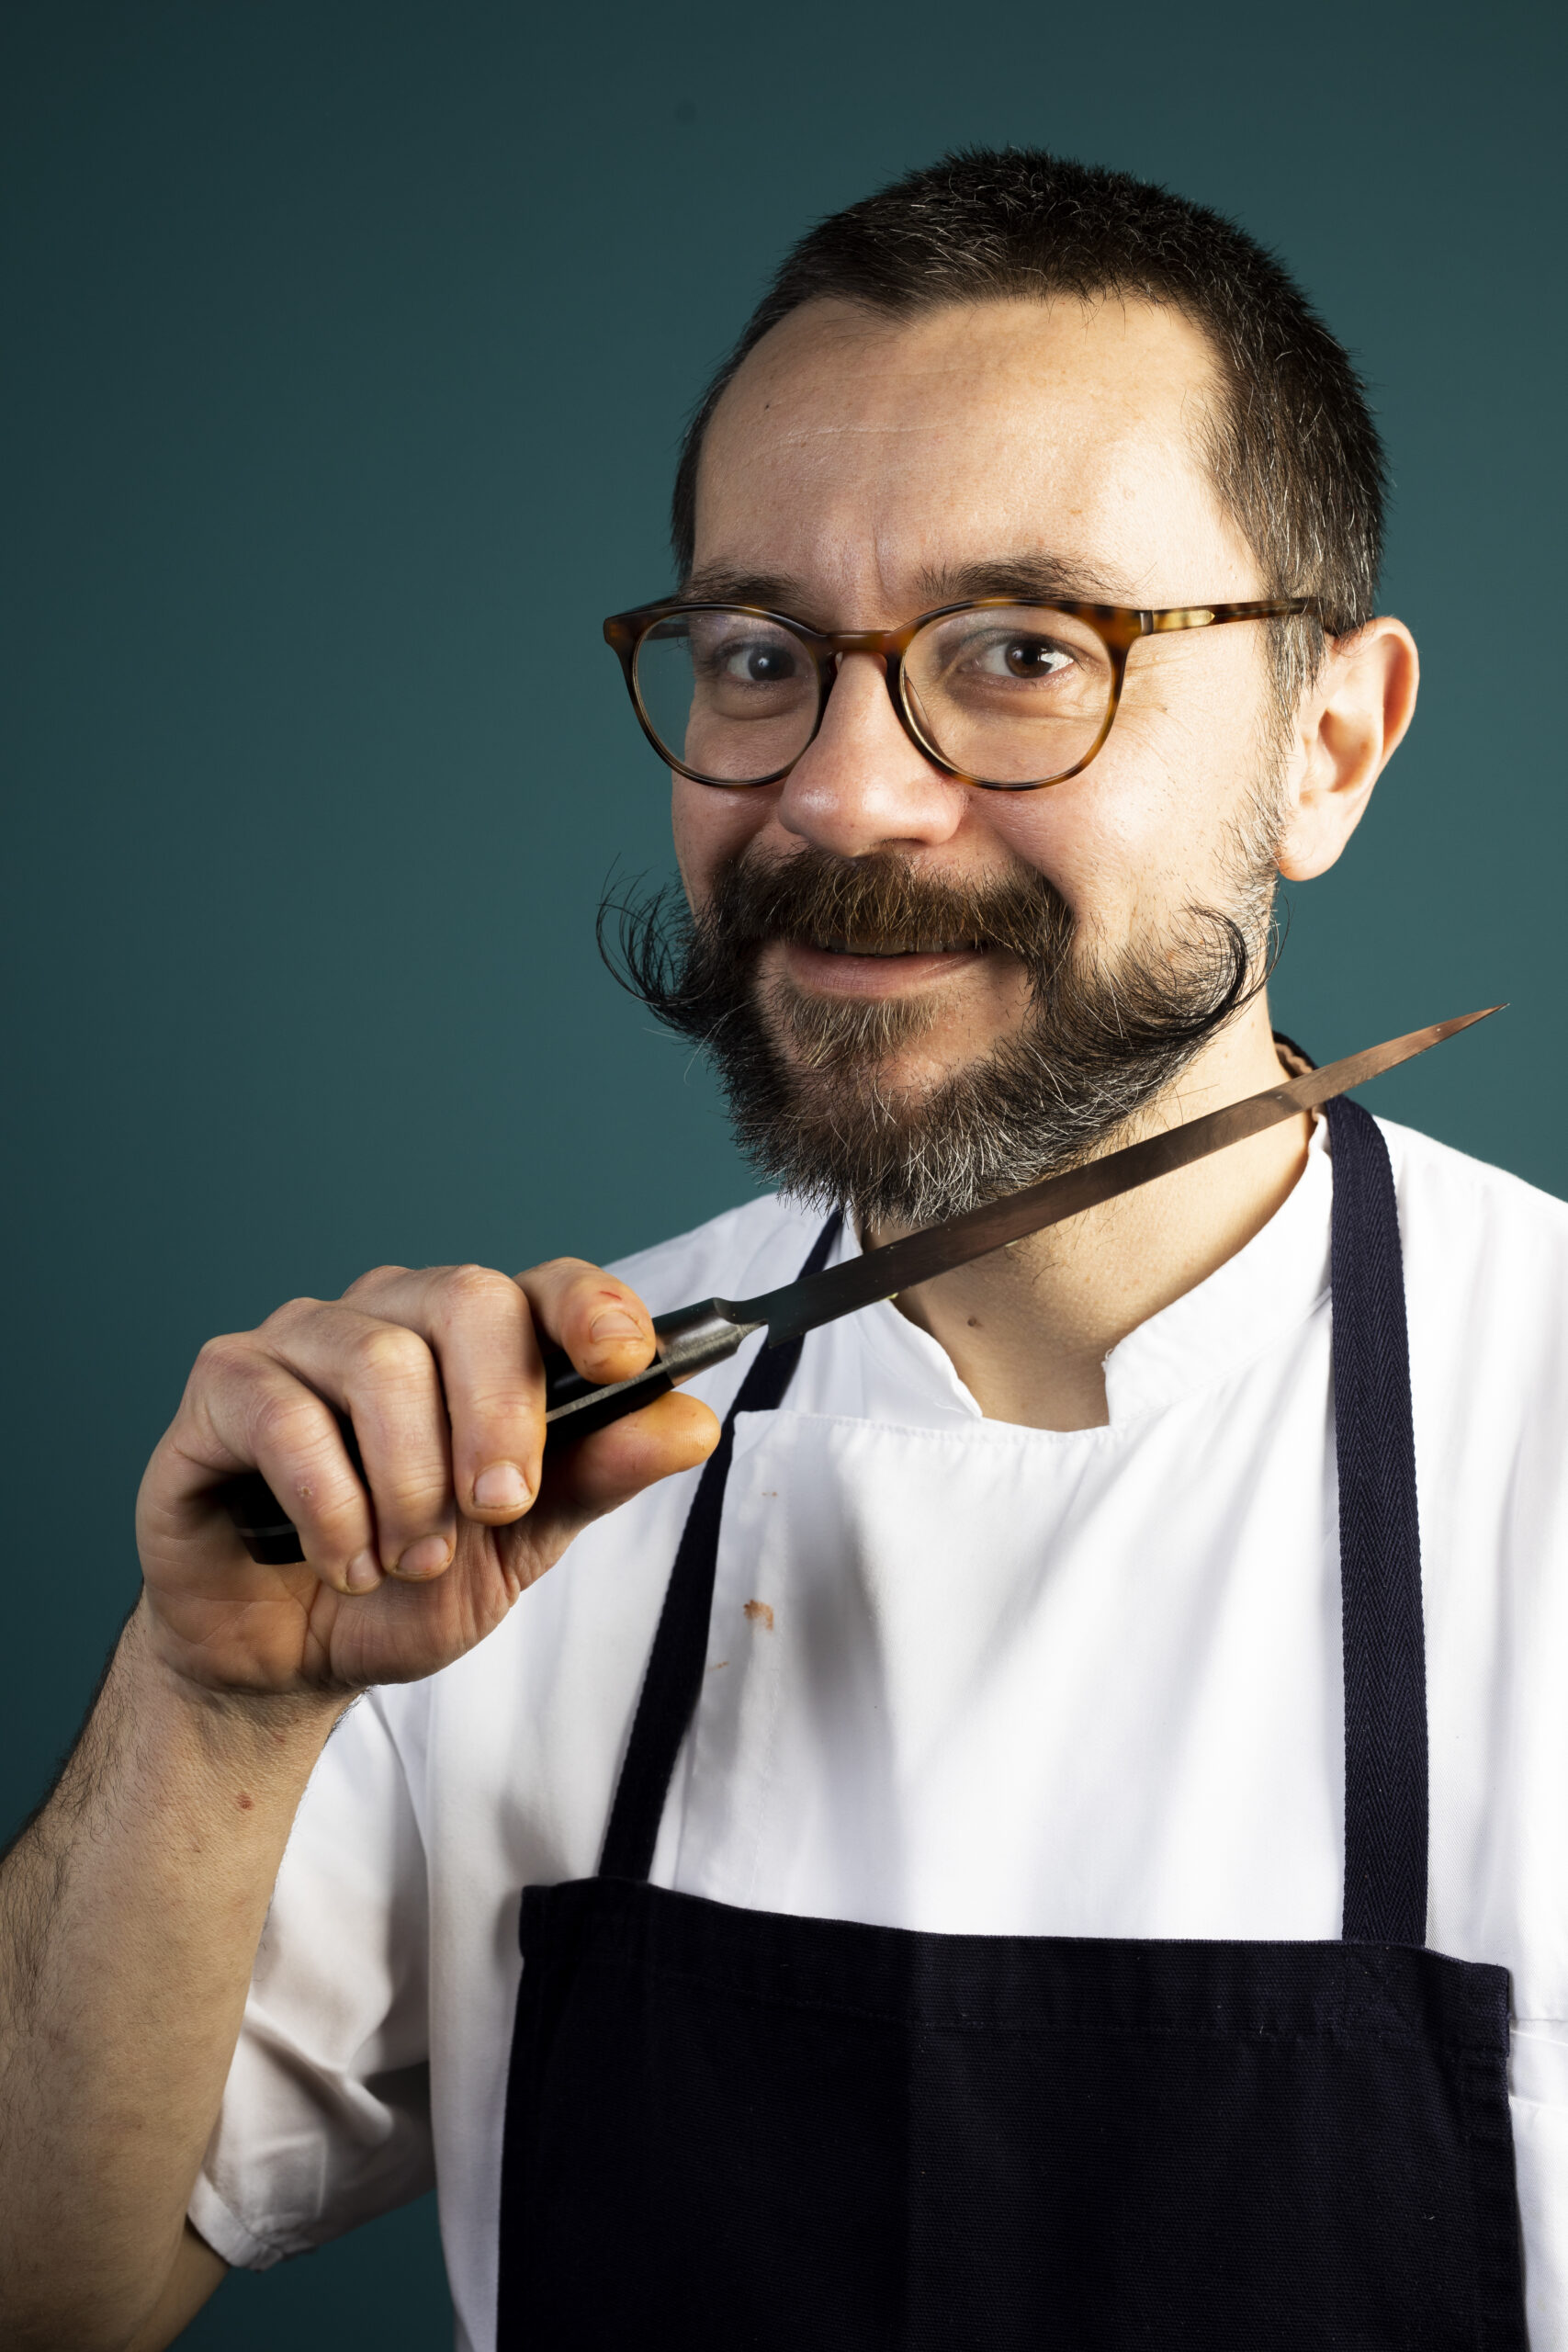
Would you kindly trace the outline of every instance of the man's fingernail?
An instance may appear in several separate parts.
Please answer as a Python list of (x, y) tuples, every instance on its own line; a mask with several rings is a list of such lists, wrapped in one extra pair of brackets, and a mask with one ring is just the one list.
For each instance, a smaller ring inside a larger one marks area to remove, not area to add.
[(381, 1572), (375, 1555), (368, 1550), (363, 1550), (350, 1560), (344, 1572), (345, 1581), (351, 1592), (363, 1593), (373, 1589), (380, 1581)]
[(518, 1466), (510, 1461), (499, 1461), (487, 1465), (475, 1478), (473, 1495), (476, 1507), (485, 1511), (514, 1510), (522, 1509), (528, 1499), (527, 1485)]
[(626, 1309), (617, 1307), (604, 1310), (592, 1322), (590, 1335), (593, 1340), (606, 1340), (645, 1338), (644, 1329)]
[(444, 1571), (452, 1557), (452, 1547), (447, 1539), (437, 1534), (416, 1541), (406, 1549), (396, 1564), (395, 1573), (401, 1577), (416, 1580), (429, 1578)]

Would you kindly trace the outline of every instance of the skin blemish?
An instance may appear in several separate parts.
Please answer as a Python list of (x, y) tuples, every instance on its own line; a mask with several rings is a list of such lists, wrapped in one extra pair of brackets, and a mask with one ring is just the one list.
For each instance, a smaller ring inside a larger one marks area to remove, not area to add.
[(772, 1606), (759, 1600), (753, 1599), (745, 1602), (743, 1613), (748, 1619), (771, 1633), (774, 1630), (774, 1613)]
[(248, 1792), (241, 1792), (238, 1796), (237, 1801), (238, 1808), (242, 1810), (253, 1810), (254, 1800)]

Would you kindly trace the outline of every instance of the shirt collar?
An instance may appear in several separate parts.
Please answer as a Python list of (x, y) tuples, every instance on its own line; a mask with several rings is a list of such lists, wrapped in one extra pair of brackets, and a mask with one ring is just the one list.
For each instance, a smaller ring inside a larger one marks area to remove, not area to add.
[[(1195, 1389), (1235, 1373), (1283, 1340), (1313, 1314), (1328, 1293), (1332, 1182), (1325, 1121), (1316, 1119), (1303, 1174), (1278, 1211), (1251, 1240), (1207, 1278), (1129, 1333), (1104, 1360), (1111, 1430), (1190, 1397)], [(888, 1302), (849, 1318), (858, 1343), (867, 1348), (931, 1417), (942, 1425), (981, 1419), (980, 1408), (941, 1345)], [(856, 1253), (847, 1223), (832, 1261)], [(1041, 1435), (1103, 1436), (1102, 1430)]]
[(1178, 1401), (1197, 1387), (1229, 1375), (1279, 1343), (1313, 1314), (1328, 1291), (1332, 1181), (1325, 1121), (1315, 1121), (1303, 1172), (1278, 1211), (1251, 1240), (1202, 1282), (1136, 1328), (1111, 1351), (1105, 1362), (1108, 1404), (1112, 1427)]

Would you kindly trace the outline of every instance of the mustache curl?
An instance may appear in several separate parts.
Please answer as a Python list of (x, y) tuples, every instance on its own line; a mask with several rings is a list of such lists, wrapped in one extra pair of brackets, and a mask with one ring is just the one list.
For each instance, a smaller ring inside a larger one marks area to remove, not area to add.
[[(1077, 922), (1056, 886), (1031, 868), (968, 887), (919, 873), (890, 852), (851, 860), (809, 847), (786, 859), (749, 864), (743, 853), (716, 875), (709, 901), (694, 917), (677, 886), (604, 894), (595, 927), (601, 955), (613, 976), (662, 1025), (711, 1056), (728, 1096), (739, 1143), (761, 1173), (808, 1204), (852, 1207), (870, 1225), (932, 1223), (1091, 1156), (1179, 1074), (1203, 1044), (1265, 986), (1279, 950), (1267, 944), (1271, 889), (1251, 888), (1239, 910), (1189, 909), (1180, 935), (1141, 959), (1129, 949), (1108, 962), (1081, 954)], [(875, 953), (973, 947), (1014, 958), (1030, 980), (1032, 1005), (1022, 1025), (978, 1059), (917, 1095), (891, 1089), (884, 1069), (890, 1054), (941, 1017), (933, 998), (831, 1001), (777, 985), (763, 1000), (755, 977), (760, 948), (774, 940)]]

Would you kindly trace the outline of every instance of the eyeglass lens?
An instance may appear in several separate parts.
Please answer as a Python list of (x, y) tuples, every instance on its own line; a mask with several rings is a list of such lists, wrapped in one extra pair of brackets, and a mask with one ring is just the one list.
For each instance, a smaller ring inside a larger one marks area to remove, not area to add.
[[(1107, 648), (1090, 628), (1068, 615), (1032, 606), (985, 606), (933, 619), (915, 636), (905, 657), (904, 695), (915, 728), (945, 762), (976, 781), (1017, 786), (1048, 782), (1071, 771), (1094, 748), (1111, 706), (1114, 679)], [(816, 729), (820, 697), (816, 663), (807, 646), (787, 628), (741, 611), (695, 611), (666, 616), (641, 640), (636, 675), (644, 710), (662, 748), (680, 764), (716, 783), (748, 784), (779, 774), (801, 755)]]

